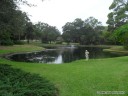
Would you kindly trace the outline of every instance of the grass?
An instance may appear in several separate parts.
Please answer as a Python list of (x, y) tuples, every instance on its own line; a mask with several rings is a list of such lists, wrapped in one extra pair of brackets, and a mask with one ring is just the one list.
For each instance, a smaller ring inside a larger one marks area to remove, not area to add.
[(31, 63), (19, 62), (11, 61), (1, 58), (0, 60), (0, 64), (7, 64), (11, 65), (15, 68), (19, 68), (27, 72), (39, 74), (41, 76), (45, 77), (53, 83), (54, 83), (57, 88), (58, 88), (60, 92), (60, 96), (104, 96), (104, 95), (100, 94), (97, 94), (97, 91), (125, 91), (125, 94), (121, 95), (115, 95), (109, 94), (105, 95), (105, 96), (127, 96), (128, 82), (128, 57), (126, 56), (122, 57), (113, 58), (101, 59), (93, 59), (88, 61), (82, 60), (74, 61), (74, 62), (57, 65), (58, 64), (43, 64)]
[(26, 52), (39, 51), (44, 50), (44, 48), (35, 46), (36, 45), (33, 45), (29, 44), (31, 45), (26, 44), (24, 45), (20, 45), (6, 46), (0, 46), (0, 54), (6, 54), (20, 52)]
[(103, 51), (108, 52), (117, 53), (128, 54), (128, 50), (124, 49), (124, 47), (122, 46), (113, 46), (108, 49), (104, 49)]

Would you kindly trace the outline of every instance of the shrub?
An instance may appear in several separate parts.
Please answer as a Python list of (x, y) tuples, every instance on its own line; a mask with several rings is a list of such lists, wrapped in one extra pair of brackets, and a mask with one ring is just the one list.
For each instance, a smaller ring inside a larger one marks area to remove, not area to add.
[(124, 49), (128, 50), (128, 45), (124, 45)]
[(58, 96), (58, 92), (57, 88), (47, 80), (46, 79), (41, 77), (36, 74), (31, 74), (23, 71), (19, 69), (15, 69), (9, 66), (10, 65), (0, 64), (0, 77), (3, 77), (1, 78), (0, 79), (0, 96)]
[(62, 44), (64, 42), (58, 41), (56, 41), (56, 44)]
[(0, 40), (0, 44), (3, 45), (8, 46), (9, 45), (13, 45), (13, 44), (12, 40), (8, 39), (9, 40)]
[(24, 43), (24, 42), (19, 40), (15, 40), (14, 42), (13, 40), (14, 44), (23, 45)]

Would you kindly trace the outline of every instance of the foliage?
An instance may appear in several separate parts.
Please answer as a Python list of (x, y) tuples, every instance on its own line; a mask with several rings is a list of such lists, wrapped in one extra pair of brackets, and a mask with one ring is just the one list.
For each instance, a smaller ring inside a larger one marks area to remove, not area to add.
[(56, 41), (57, 37), (60, 36), (60, 32), (59, 31), (56, 27), (48, 25), (49, 24), (45, 23), (38, 22), (38, 24), (35, 24), (35, 28), (38, 33), (39, 34), (42, 41), (42, 43), (51, 43), (53, 40), (53, 42)]
[(109, 8), (111, 11), (108, 15), (108, 19), (107, 22), (108, 26), (108, 30), (110, 34), (109, 39), (110, 44), (117, 44), (115, 45), (122, 43), (123, 45), (122, 39), (121, 41), (122, 35), (119, 41), (119, 36), (120, 38), (119, 34), (116, 33), (118, 32), (114, 33), (114, 32), (118, 30), (119, 32), (120, 27), (128, 23), (128, 13), (127, 15), (128, 11), (128, 0), (113, 0), (113, 1)]
[(13, 15), (14, 10), (16, 7), (13, 1), (11, 0), (1, 0), (0, 3), (1, 8), (0, 9), (0, 45), (6, 45), (10, 44), (11, 40), (11, 33), (9, 32), (11, 29), (10, 30), (11, 26), (9, 23), (11, 22), (11, 19)]
[(30, 20), (25, 12), (20, 11), (18, 5), (23, 4), (25, 4), (31, 7), (31, 6), (35, 6), (34, 5), (27, 2), (27, 0), (0, 0), (0, 7), (1, 5), (0, 12), (0, 36), (1, 34), (0, 39), (0, 45), (7, 45), (11, 44), (10, 45), (16, 42), (19, 42), (21, 40), (27, 39), (28, 44), (29, 42), (29, 40), (33, 39), (37, 39), (39, 35), (38, 36), (38, 32), (37, 34), (35, 30), (34, 32), (34, 26), (30, 21)]
[(12, 41), (15, 43), (13, 44), (20, 45), (26, 44), (24, 42), (20, 40)]
[(128, 21), (128, 13), (127, 15), (128, 9), (128, 1), (126, 0), (113, 0), (112, 4), (110, 5), (109, 9), (113, 11), (109, 13), (108, 16), (108, 21), (107, 19), (108, 26), (108, 30), (112, 32), (113, 31), (117, 28), (123, 25), (124, 23), (125, 25)]
[(0, 45), (13, 45), (13, 42), (10, 37), (10, 34), (4, 30), (1, 32), (0, 33)]
[(29, 45), (30, 39), (32, 39), (33, 35), (33, 31), (34, 31), (32, 22), (28, 22), (26, 25), (26, 34), (27, 42)]
[[(10, 44), (7, 42), (12, 42), (11, 44), (14, 42), (12, 41), (19, 40), (21, 39), (21, 36), (23, 36), (26, 23), (29, 19), (28, 18), (26, 14), (27, 13), (21, 12), (23, 11), (18, 10), (18, 7), (16, 2), (17, 0), (1, 0), (0, 3), (1, 8), (0, 9), (0, 36), (1, 34), (0, 38), (1, 36), (0, 44), (2, 45), (6, 45), (7, 43)], [(19, 0), (20, 1), (22, 0)]]
[(0, 95), (2, 96), (6, 96), (4, 95), (9, 96), (57, 96), (58, 92), (56, 88), (47, 80), (44, 78), (42, 78), (36, 74), (32, 74), (28, 73), (25, 72), (20, 70), (21, 69), (15, 69), (11, 67), (8, 65), (6, 65), (0, 64), (0, 77), (3, 77), (1, 78), (0, 79)]
[(113, 35), (117, 40), (118, 41), (122, 43), (125, 47), (126, 49), (128, 46), (128, 24), (126, 24), (122, 26), (115, 30)]
[(62, 35), (66, 43), (67, 42), (73, 42), (83, 44), (101, 44), (101, 37), (100, 39), (101, 34), (104, 29), (104, 28), (101, 23), (102, 22), (100, 22), (96, 19), (94, 17), (90, 17), (88, 18), (84, 21), (83, 21), (79, 18), (76, 19), (72, 22), (68, 22), (62, 27), (63, 29), (63, 33)]
[(57, 44), (62, 44), (64, 40), (63, 39), (60, 35), (58, 38), (57, 36), (56, 43)]
[(6, 40), (2, 40), (0, 41), (1, 45), (9, 46), (14, 44), (12, 40), (8, 39), (4, 39)]
[(111, 33), (107, 31), (106, 30), (103, 34), (103, 40), (105, 43), (106, 44), (115, 45), (117, 43), (113, 40), (115, 39)]
[(12, 34), (11, 32), (13, 41), (17, 41), (15, 40), (21, 41), (19, 40), (23, 39), (24, 36), (26, 32), (26, 27), (28, 23), (29, 21), (30, 23), (30, 21), (26, 13), (19, 10), (15, 10), (17, 11), (13, 14), (13, 16), (12, 20), (10, 24), (12, 25)]

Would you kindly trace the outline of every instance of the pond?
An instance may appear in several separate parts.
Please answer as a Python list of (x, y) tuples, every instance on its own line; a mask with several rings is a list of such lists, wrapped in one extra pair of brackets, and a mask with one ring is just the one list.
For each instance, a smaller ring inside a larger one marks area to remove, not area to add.
[(103, 52), (103, 48), (95, 47), (78, 47), (71, 45), (73, 46), (58, 47), (54, 48), (50, 48), (40, 52), (27, 53), (17, 54), (10, 55), (9, 57), (11, 60), (25, 62), (32, 62), (43, 63), (52, 64), (50, 63), (55, 64), (59, 64), (71, 62), (76, 60), (85, 59), (85, 50), (88, 50), (89, 52), (89, 58), (91, 59), (106, 58), (115, 57), (120, 56), (120, 55), (108, 53), (107, 52)]

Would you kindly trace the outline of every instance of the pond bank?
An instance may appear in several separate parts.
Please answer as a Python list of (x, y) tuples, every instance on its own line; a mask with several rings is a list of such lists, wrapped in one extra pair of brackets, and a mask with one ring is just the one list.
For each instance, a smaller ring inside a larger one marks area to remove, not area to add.
[(29, 44), (24, 44), (26, 45), (20, 45), (6, 46), (0, 46), (0, 55), (4, 55), (8, 54), (17, 53), (30, 52), (37, 51), (41, 51), (45, 49), (45, 48), (33, 45)]
[(3, 56), (7, 59), (16, 61), (21, 62), (28, 62), (39, 63), (56, 64), (68, 63), (71, 62), (82, 59), (85, 59), (85, 50), (88, 50), (90, 54), (89, 53), (89, 58), (92, 59), (96, 59), (107, 58), (118, 57), (123, 55), (117, 55), (109, 53), (103, 52), (104, 47), (105, 48), (109, 48), (112, 46), (102, 45), (94, 45), (96, 46), (92, 45), (67, 45), (67, 46), (62, 45), (48, 46), (50, 45), (44, 47), (49, 49), (38, 51), (30, 52), (14, 53), (8, 54), (5, 56)]
[(127, 55), (128, 54), (128, 50), (124, 49), (124, 47), (122, 46), (111, 46), (111, 47), (107, 49), (103, 49), (104, 52), (108, 52), (118, 54), (126, 54)]
[(72, 44), (66, 45), (68, 44), (36, 44), (38, 45), (34, 44), (35, 45), (31, 44), (23, 44), (25, 45), (20, 45), (6, 46), (0, 46), (0, 56), (3, 55), (14, 53), (18, 53), (31, 52), (35, 52), (45, 50), (45, 46), (46, 48), (51, 47), (61, 47), (75, 45), (73, 46), (84, 47), (95, 47), (106, 48), (102, 50), (106, 52), (120, 53), (124, 53), (128, 54), (128, 50), (124, 49), (123, 46), (108, 45), (86, 45)]

